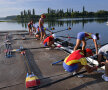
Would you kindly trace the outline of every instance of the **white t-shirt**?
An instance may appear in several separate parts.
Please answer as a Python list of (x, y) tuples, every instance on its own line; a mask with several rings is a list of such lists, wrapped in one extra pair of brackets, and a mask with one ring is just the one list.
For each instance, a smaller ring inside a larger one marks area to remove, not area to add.
[(91, 35), (93, 39), (97, 39), (96, 35), (93, 34)]
[(99, 49), (98, 54), (101, 54), (106, 56), (107, 58), (108, 56), (108, 44), (107, 44), (103, 46)]

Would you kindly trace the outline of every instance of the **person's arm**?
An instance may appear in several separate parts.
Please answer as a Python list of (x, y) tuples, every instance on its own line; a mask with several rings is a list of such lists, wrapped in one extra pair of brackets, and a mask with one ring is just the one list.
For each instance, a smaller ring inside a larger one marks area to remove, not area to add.
[(41, 29), (41, 20), (39, 18), (39, 26)]
[(94, 71), (95, 70), (97, 70), (97, 67), (91, 67), (87, 65), (87, 61), (86, 58), (81, 58), (80, 61), (82, 66), (83, 64), (88, 73), (90, 73)]
[(94, 71), (94, 70), (98, 70), (97, 69), (96, 65), (95, 67), (91, 67), (87, 65), (84, 66), (88, 73), (90, 73)]
[(95, 47), (96, 51), (96, 55), (98, 55), (98, 48), (97, 41), (98, 40), (94, 39), (93, 40)]

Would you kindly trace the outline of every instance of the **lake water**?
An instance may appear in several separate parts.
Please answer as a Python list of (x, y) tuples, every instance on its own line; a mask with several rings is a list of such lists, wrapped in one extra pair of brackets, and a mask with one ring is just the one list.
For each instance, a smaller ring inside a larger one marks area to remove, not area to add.
[[(64, 30), (66, 31), (64, 31), (56, 33), (56, 36), (65, 36), (76, 37), (78, 32), (82, 32), (80, 31), (95, 33), (100, 33), (101, 39), (101, 44), (103, 44), (108, 43), (108, 24), (106, 23), (107, 21), (107, 19), (101, 19), (103, 18), (99, 19), (101, 18), (98, 19), (94, 18), (90, 19), (92, 18), (81, 19), (83, 18), (77, 19), (79, 18), (70, 19), (70, 18), (68, 19), (60, 19), (51, 21), (45, 22), (45, 25), (44, 26), (48, 28), (50, 28), (54, 27), (56, 29), (52, 31), (54, 32), (62, 30)], [(28, 32), (27, 23), (20, 23), (13, 21), (15, 22), (0, 22), (0, 31), (5, 31), (9, 30), (7, 31), (12, 30), (10, 31), (14, 30), (12, 31), (17, 30), (27, 30)], [(68, 39), (69, 38), (64, 38), (58, 37), (60, 38), (67, 41), (72, 42), (75, 44), (76, 40), (72, 38)], [(89, 47), (90, 46), (94, 45), (92, 40), (88, 40), (89, 45), (88, 43)], [(71, 30), (66, 30), (65, 29), (69, 28), (67, 27), (71, 27)], [(38, 23), (38, 22), (35, 23), (37, 27)], [(48, 31), (47, 33), (49, 33)]]

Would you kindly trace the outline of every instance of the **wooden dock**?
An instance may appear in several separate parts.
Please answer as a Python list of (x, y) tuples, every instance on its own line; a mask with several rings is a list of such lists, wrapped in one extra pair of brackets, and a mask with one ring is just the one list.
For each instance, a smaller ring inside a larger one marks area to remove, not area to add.
[[(1, 32), (0, 35), (0, 74), (0, 90), (108, 90), (108, 82), (105, 82), (101, 77), (103, 73), (99, 73), (95, 72), (91, 73), (92, 74), (85, 73), (85, 77), (81, 78), (75, 77), (70, 78), (56, 82), (56, 81), (57, 80), (62, 79), (72, 74), (70, 73), (65, 72), (62, 66), (62, 62), (56, 65), (53, 65), (52, 67), (51, 63), (65, 58), (68, 54), (65, 52), (61, 50), (55, 50), (57, 49), (52, 50), (48, 50), (44, 48), (39, 48), (44, 46), (41, 43), (40, 45), (40, 41), (35, 39), (34, 36), (30, 36), (24, 31), (25, 32), (13, 31), (15, 32), (11, 32), (11, 35), (10, 41), (13, 49), (19, 49), (21, 45), (24, 48), (28, 48), (27, 53), (31, 66), (32, 69), (35, 75), (39, 78), (41, 83), (39, 87), (26, 89), (25, 84), (26, 72), (26, 68), (24, 63), (24, 59), (20, 53), (21, 52), (18, 52), (12, 53), (12, 57), (8, 58), (5, 57), (5, 48), (4, 43), (6, 39), (5, 38), (7, 33), (9, 34), (10, 32)], [(23, 34), (25, 34), (26, 40), (23, 40), (21, 39)], [(49, 84), (47, 83), (52, 83), (52, 84), (47, 85)], [(55, 84), (51, 82), (54, 82), (55, 80)], [(33, 49), (30, 49), (31, 48)], [(45, 86), (46, 85), (48, 86)]]

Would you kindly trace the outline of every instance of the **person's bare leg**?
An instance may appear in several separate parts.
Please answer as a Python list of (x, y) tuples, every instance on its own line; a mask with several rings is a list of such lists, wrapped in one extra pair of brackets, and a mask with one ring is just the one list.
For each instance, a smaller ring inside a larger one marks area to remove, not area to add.
[(105, 65), (105, 74), (108, 78), (108, 60), (106, 60)]
[(51, 43), (52, 42), (47, 42), (48, 47), (52, 48)]
[(101, 64), (102, 54), (98, 54), (98, 63)]
[(30, 31), (30, 35), (32, 35), (32, 28)]
[(30, 36), (31, 29), (29, 27), (29, 34)]
[(86, 45), (85, 39), (83, 39), (82, 42), (82, 50), (84, 50)]
[(76, 73), (80, 71), (82, 68), (84, 66), (79, 63), (78, 64), (78, 69), (74, 71), (76, 72)]
[(76, 42), (76, 44), (74, 48), (74, 50), (75, 52), (80, 45), (81, 43), (81, 40), (77, 39)]
[(41, 37), (40, 38), (42, 44), (43, 38), (43, 31), (41, 31)]
[(45, 39), (46, 35), (45, 30), (43, 33), (43, 39)]

